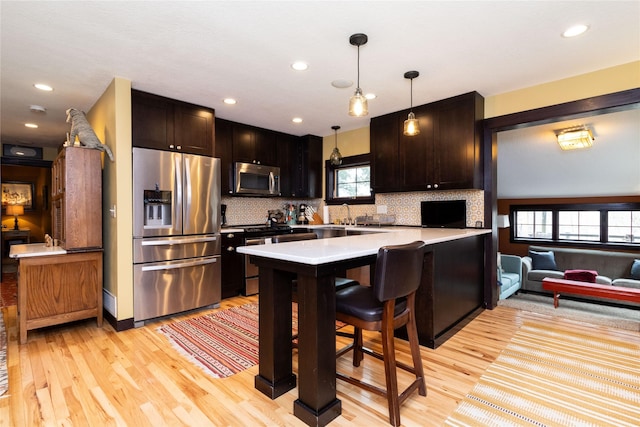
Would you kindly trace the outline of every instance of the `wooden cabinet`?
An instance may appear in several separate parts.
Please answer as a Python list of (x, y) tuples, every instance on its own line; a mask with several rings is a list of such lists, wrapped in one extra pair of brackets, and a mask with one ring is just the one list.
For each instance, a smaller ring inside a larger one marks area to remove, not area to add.
[(477, 92), (473, 92), (437, 102), (433, 131), (436, 157), (434, 183), (439, 184), (440, 188), (447, 189), (482, 188), (481, 159), (481, 121), (484, 116), (484, 100)]
[(67, 251), (102, 248), (102, 174), (101, 151), (79, 147), (65, 147), (60, 152), (53, 163), (52, 172), (52, 218), (53, 238), (59, 240), (59, 245)]
[(132, 90), (132, 146), (172, 151), (179, 151), (192, 154), (214, 156), (214, 110), (212, 109), (183, 102), (144, 92)]
[(370, 125), (370, 135), (371, 167), (373, 186), (376, 192), (389, 192), (400, 191), (402, 187), (399, 174), (400, 166), (399, 131), (399, 121), (397, 113), (394, 113), (383, 116), (377, 117), (371, 120)]
[(293, 153), (294, 156), (292, 165), (290, 166), (291, 174), (291, 197), (304, 198), (322, 198), (322, 138), (317, 136), (308, 135), (300, 137)]
[(299, 137), (292, 135), (281, 133), (276, 133), (276, 145), (277, 149), (278, 165), (280, 168), (281, 179), (280, 180), (280, 188), (282, 197), (292, 197), (293, 190), (294, 186), (293, 181), (295, 166), (296, 153), (299, 145)]
[(322, 197), (322, 138), (310, 135), (300, 137), (218, 118), (216, 122), (216, 139), (215, 156), (221, 158), (222, 168), (222, 194), (233, 194), (234, 177), (233, 175), (235, 162), (257, 163), (280, 167), (280, 175), (281, 197), (287, 197), (318, 198)]
[(233, 157), (235, 162), (243, 162), (273, 166), (277, 165), (276, 133), (272, 131), (238, 123), (233, 123)]
[(244, 244), (244, 234), (241, 232), (226, 233), (222, 232), (222, 239), (221, 266), (222, 286), (221, 299), (233, 297), (242, 293), (244, 289), (244, 255), (236, 252), (236, 248)]
[(484, 113), (484, 100), (476, 91), (459, 96), (412, 108), (420, 124), (421, 134), (411, 137), (402, 135), (403, 123), (409, 111), (405, 110), (372, 119), (370, 128), (371, 142), (373, 186), (376, 192), (422, 191), (482, 188), (482, 181), (480, 151), (480, 123)]
[(54, 255), (23, 257), (18, 260), (18, 304), (19, 340), (20, 344), (26, 343), (28, 330), (89, 318), (96, 317), (98, 327), (102, 326), (103, 317), (102, 288), (103, 266), (102, 251), (91, 251)]
[(233, 189), (234, 179), (233, 175), (234, 171), (233, 156), (233, 147), (232, 128), (233, 122), (224, 119), (216, 118), (215, 125), (215, 157), (220, 158), (221, 160), (221, 194), (224, 196), (232, 193)]

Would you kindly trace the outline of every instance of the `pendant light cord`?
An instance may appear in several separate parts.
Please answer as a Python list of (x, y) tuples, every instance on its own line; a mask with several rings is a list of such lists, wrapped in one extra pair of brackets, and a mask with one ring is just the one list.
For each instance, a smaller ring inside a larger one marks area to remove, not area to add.
[(410, 111), (412, 111), (413, 98), (413, 94), (412, 85), (413, 79), (410, 79)]
[(359, 72), (360, 65), (359, 54), (359, 50), (360, 46), (358, 44), (357, 49), (357, 89), (359, 89), (359, 76), (360, 70)]

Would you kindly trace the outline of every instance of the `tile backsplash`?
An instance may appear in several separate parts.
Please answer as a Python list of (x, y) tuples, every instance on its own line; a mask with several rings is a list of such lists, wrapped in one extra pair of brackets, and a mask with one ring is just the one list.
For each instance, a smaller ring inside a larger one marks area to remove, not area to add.
[[(467, 210), (467, 227), (474, 227), (478, 221), (483, 222), (484, 218), (484, 192), (480, 190), (458, 190), (454, 191), (411, 192), (376, 194), (376, 203), (367, 205), (350, 205), (349, 207), (352, 217), (377, 214), (377, 206), (387, 206), (387, 215), (395, 215), (397, 225), (410, 225), (417, 226), (421, 225), (420, 208), (420, 202), (430, 200), (466, 200)], [(315, 208), (319, 215), (323, 216), (324, 201), (322, 199), (294, 200), (283, 198), (236, 197), (222, 197), (222, 203), (227, 205), (227, 225), (266, 224), (268, 210), (278, 209), (285, 210), (285, 206), (292, 204), (297, 206), (302, 203), (309, 205)], [(329, 206), (329, 222), (347, 217), (347, 209), (342, 206)]]

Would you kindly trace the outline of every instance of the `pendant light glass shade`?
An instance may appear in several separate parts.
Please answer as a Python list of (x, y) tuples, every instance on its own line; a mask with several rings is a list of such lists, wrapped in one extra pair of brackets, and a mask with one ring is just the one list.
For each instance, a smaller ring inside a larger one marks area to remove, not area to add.
[(335, 132), (335, 146), (329, 158), (331, 165), (336, 166), (338, 166), (342, 164), (342, 155), (341, 155), (337, 146), (337, 130), (340, 129), (340, 126), (332, 126), (332, 128)]
[(420, 133), (419, 123), (415, 116), (414, 112), (409, 112), (407, 120), (404, 121), (404, 135), (409, 136), (414, 136)]
[(351, 35), (350, 39), (350, 44), (358, 47), (357, 68), (357, 87), (354, 95), (350, 98), (349, 107), (349, 115), (352, 116), (360, 117), (368, 115), (368, 103), (359, 85), (359, 47), (367, 43), (368, 37), (364, 34), (359, 33)]
[(359, 117), (368, 115), (368, 105), (366, 97), (362, 93), (361, 89), (357, 87), (355, 94), (350, 98), (349, 109), (349, 115)]
[(412, 110), (412, 85), (413, 79), (419, 76), (419, 71), (409, 71), (404, 74), (404, 78), (410, 79), (411, 83), (411, 102), (410, 111), (407, 120), (404, 121), (404, 129), (403, 134), (407, 136), (414, 136), (420, 134), (419, 121), (415, 117), (415, 115)]

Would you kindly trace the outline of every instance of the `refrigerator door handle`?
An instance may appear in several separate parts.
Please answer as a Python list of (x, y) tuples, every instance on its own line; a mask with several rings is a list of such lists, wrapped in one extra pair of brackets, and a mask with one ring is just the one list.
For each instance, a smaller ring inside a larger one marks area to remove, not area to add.
[(215, 236), (210, 236), (208, 237), (199, 237), (176, 239), (170, 239), (142, 241), (140, 244), (142, 246), (153, 246), (174, 245), (178, 245), (195, 243), (210, 242), (214, 242), (219, 239)]
[(207, 259), (196, 261), (192, 261), (177, 263), (158, 265), (143, 266), (141, 269), (142, 272), (150, 271), (169, 270), (184, 268), (192, 267), (210, 264), (216, 263), (218, 260), (218, 258), (207, 258)]
[[(182, 156), (180, 155), (176, 155), (173, 157), (174, 163), (174, 171), (175, 175), (174, 179), (175, 185), (175, 189), (174, 206), (173, 211), (174, 215), (178, 216), (178, 211), (182, 223), (185, 219), (181, 212), (183, 203), (183, 176), (181, 160)], [(180, 230), (182, 230), (182, 224), (180, 224)]]
[(185, 201), (185, 219), (190, 218), (190, 214), (192, 199), (192, 191), (191, 172), (190, 157), (185, 155), (184, 158), (185, 165), (184, 169), (185, 171), (184, 175), (185, 185), (184, 191), (186, 200)]

